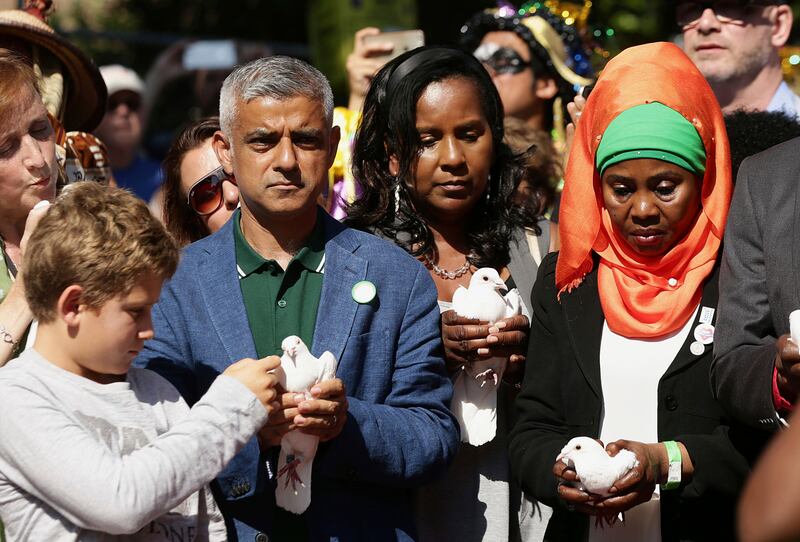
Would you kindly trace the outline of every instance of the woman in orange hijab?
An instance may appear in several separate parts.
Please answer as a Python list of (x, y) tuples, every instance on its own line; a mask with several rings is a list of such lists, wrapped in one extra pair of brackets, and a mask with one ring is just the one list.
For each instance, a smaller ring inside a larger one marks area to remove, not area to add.
[[(717, 261), (731, 194), (730, 156), (721, 110), (707, 82), (684, 53), (673, 44), (655, 43), (628, 49), (611, 61), (601, 75), (581, 117), (567, 167), (560, 222), (561, 252), (544, 258), (532, 296), (534, 307), (527, 368), (518, 401), (518, 418), (509, 442), (512, 470), (526, 492), (555, 508), (545, 538), (557, 540), (726, 540), (734, 538), (734, 505), (749, 466), (732, 441), (731, 423), (710, 393), (709, 376), (717, 299)], [(635, 453), (638, 464), (614, 482), (607, 496), (581, 489), (575, 471), (556, 458), (575, 436), (601, 440), (607, 448), (597, 453), (614, 455), (623, 448)], [(607, 522), (589, 522), (587, 516), (602, 516)]]

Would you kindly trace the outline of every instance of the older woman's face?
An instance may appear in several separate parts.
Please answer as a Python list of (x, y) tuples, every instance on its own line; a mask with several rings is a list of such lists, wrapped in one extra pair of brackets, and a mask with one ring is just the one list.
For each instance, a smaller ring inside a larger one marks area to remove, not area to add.
[(604, 204), (610, 216), (613, 226), (633, 250), (645, 256), (658, 256), (664, 254), (688, 234), (698, 215), (701, 207), (700, 194), (700, 183), (694, 174), (676, 165), (656, 159), (636, 159), (619, 163), (609, 167), (603, 174), (601, 183)]
[(0, 219), (4, 222), (17, 222), (25, 219), (34, 205), (43, 200), (52, 201), (55, 197), (57, 178), (58, 174), (55, 150), (55, 135), (40, 97), (33, 88), (28, 87), (20, 91), (17, 101), (2, 121), (0, 131)]
[[(220, 166), (220, 162), (213, 150), (210, 137), (201, 146), (186, 152), (180, 166), (181, 192), (184, 202), (189, 190), (197, 181), (203, 178)], [(221, 228), (235, 211), (239, 201), (239, 191), (235, 184), (227, 180), (222, 182), (221, 191), (222, 202), (216, 210), (210, 214), (199, 216), (210, 233), (213, 233)]]
[(476, 84), (468, 79), (456, 78), (430, 84), (418, 99), (416, 113), (416, 123), (421, 149), (417, 162), (415, 179), (409, 189), (416, 206), (429, 221), (446, 221), (461, 220), (468, 217), (480, 198), (484, 196), (493, 159), (493, 138), (489, 123), (484, 114)]

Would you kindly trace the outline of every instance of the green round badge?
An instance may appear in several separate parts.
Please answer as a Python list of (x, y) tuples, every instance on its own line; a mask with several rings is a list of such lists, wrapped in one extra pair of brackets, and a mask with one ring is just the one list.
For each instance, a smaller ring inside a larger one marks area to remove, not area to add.
[(375, 297), (377, 293), (375, 285), (372, 282), (364, 280), (366, 281), (361, 281), (355, 284), (352, 289), (352, 297), (357, 303), (364, 304), (371, 302)]

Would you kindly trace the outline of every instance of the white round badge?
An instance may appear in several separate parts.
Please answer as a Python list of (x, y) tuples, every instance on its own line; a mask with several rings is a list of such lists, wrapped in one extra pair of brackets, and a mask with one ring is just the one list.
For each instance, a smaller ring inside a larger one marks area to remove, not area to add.
[(698, 342), (693, 342), (690, 346), (690, 350), (693, 355), (699, 355), (703, 354), (705, 350), (705, 346), (702, 343)]
[(715, 329), (713, 325), (709, 324), (700, 324), (695, 327), (694, 332), (694, 338), (705, 346), (712, 343), (714, 339), (714, 333)]
[(352, 289), (352, 297), (358, 304), (366, 304), (372, 301), (375, 297), (377, 293), (375, 285), (372, 282), (364, 280), (366, 281), (361, 281), (355, 284)]

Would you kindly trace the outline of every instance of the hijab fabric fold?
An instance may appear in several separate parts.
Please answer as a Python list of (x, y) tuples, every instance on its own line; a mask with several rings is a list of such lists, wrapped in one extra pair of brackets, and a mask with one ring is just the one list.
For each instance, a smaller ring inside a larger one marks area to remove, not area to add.
[[(654, 338), (663, 336), (681, 328), (692, 314), (700, 301), (703, 283), (713, 269), (721, 243), (732, 191), (730, 155), (722, 113), (713, 92), (702, 75), (680, 48), (670, 43), (653, 43), (626, 49), (606, 66), (588, 100), (578, 125), (565, 176), (566, 181), (561, 204), (559, 229), (561, 246), (556, 272), (556, 282), (559, 294), (577, 287), (593, 266), (592, 251), (599, 256), (598, 285), (601, 304), (610, 330), (630, 338)], [(603, 203), (599, 172), (595, 166), (597, 148), (611, 122), (623, 112), (636, 106), (659, 102), (684, 116), (697, 130), (705, 148), (706, 160), (701, 189), (701, 210), (695, 223), (687, 235), (662, 256), (648, 257), (636, 253), (614, 229)]]

